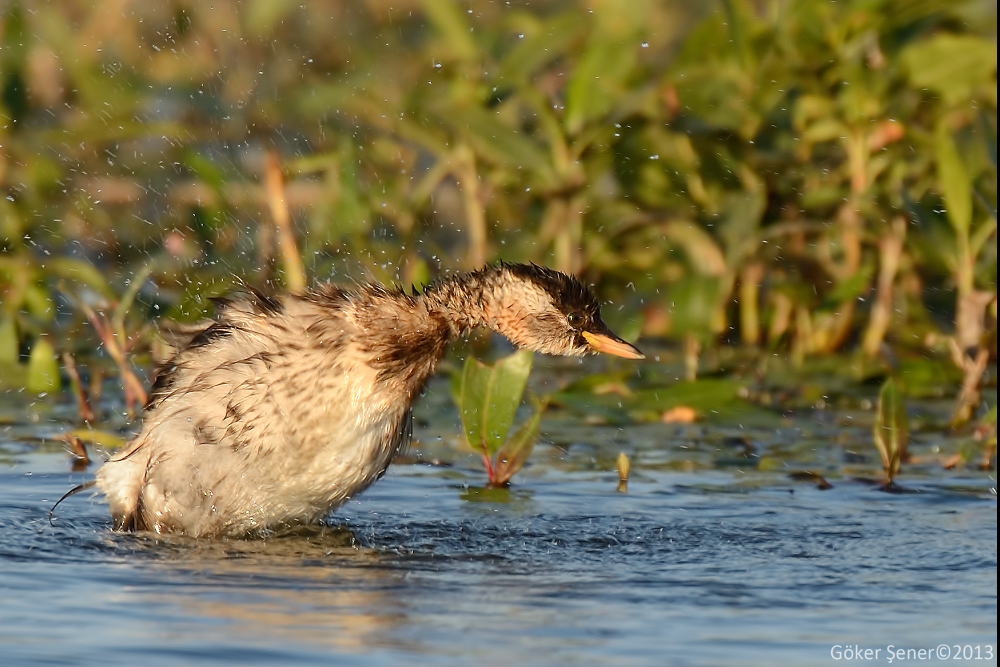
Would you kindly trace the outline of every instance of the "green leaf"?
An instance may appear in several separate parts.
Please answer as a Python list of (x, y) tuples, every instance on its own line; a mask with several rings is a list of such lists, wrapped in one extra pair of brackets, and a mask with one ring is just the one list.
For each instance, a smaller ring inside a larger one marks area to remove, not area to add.
[(13, 317), (2, 317), (0, 320), (0, 364), (16, 364), (19, 360), (19, 345), (16, 326)]
[(460, 408), (463, 425), (469, 445), (477, 451), (484, 451), (491, 457), (502, 445), (512, 424), (530, 373), (533, 355), (530, 351), (520, 351), (489, 366), (469, 357), (463, 369), (460, 393)]
[(152, 259), (145, 264), (141, 269), (134, 274), (130, 280), (129, 285), (116, 307), (113, 316), (113, 322), (119, 327), (123, 327), (124, 319), (127, 312), (131, 307), (140, 290), (155, 269), (158, 263), (156, 259)]
[[(704, 276), (720, 277), (726, 274), (727, 270), (726, 258), (715, 239), (700, 225), (690, 222), (677, 221), (667, 225), (664, 231), (667, 239), (683, 249), (689, 260), (690, 265), (694, 273)], [(749, 201), (744, 207), (753, 206)]]
[(574, 72), (566, 88), (566, 108), (565, 119), (567, 130), (570, 134), (578, 134), (588, 122), (595, 120), (610, 111), (625, 89), (625, 79), (635, 63), (635, 48), (629, 41), (614, 41), (592, 40), (586, 52)]
[(23, 307), (33, 316), (44, 322), (48, 322), (54, 319), (55, 315), (55, 309), (50, 289), (44, 284), (27, 284), (22, 294), (23, 302)]
[(449, 0), (424, 0), (422, 4), (424, 13), (441, 35), (455, 58), (464, 61), (472, 61), (479, 57), (479, 49), (472, 37), (471, 27), (463, 14), (459, 4)]
[(60, 386), (59, 366), (55, 351), (51, 343), (46, 338), (40, 338), (36, 342), (30, 353), (28, 365), (28, 374), (26, 388), (29, 392), (38, 393), (46, 393), (58, 391)]
[(947, 215), (953, 227), (960, 235), (967, 236), (971, 225), (972, 215), (972, 183), (965, 166), (960, 157), (950, 132), (944, 123), (939, 123), (936, 134), (936, 152), (939, 187), (944, 198)]
[(526, 81), (542, 66), (561, 57), (576, 35), (582, 21), (580, 11), (570, 11), (556, 16), (540, 26), (536, 32), (529, 33), (505, 54), (500, 64), (499, 79), (515, 82)]
[(678, 98), (685, 115), (689, 115), (706, 124), (715, 128), (734, 131), (749, 139), (757, 122), (744, 92), (747, 86), (747, 77), (738, 65), (732, 62), (718, 62), (710, 64), (696, 64), (674, 72), (670, 80), (676, 87)]
[(479, 151), (490, 159), (513, 168), (525, 168), (544, 173), (548, 166), (548, 155), (544, 150), (524, 133), (512, 128), (500, 121), (498, 115), (495, 111), (473, 106), (465, 106), (458, 108), (444, 108), (440, 110), (442, 118), (467, 136)]
[(722, 4), (726, 18), (726, 25), (729, 30), (730, 38), (733, 48), (741, 63), (744, 67), (748, 64), (751, 58), (751, 52), (746, 40), (743, 12), (738, 10), (745, 9), (745, 4), (741, 3), (740, 7), (735, 6), (733, 0), (723, 0)]
[(994, 211), (993, 217), (980, 224), (972, 234), (969, 243), (970, 253), (972, 257), (978, 257), (982, 249), (989, 241), (996, 231), (997, 226), (997, 222)]
[(900, 380), (901, 389), (908, 396), (915, 398), (925, 398), (940, 397), (945, 387), (959, 385), (962, 380), (961, 371), (951, 364), (942, 364), (939, 360), (917, 357), (903, 357), (898, 362), (898, 376)]
[(576, 135), (615, 108), (629, 100), (630, 79), (637, 62), (643, 35), (650, 30), (649, 17), (653, 8), (650, 2), (643, 0), (605, 0), (588, 6), (590, 15), (587, 19), (590, 29), (585, 49), (572, 71), (565, 89), (565, 126), (569, 134)]
[(725, 241), (725, 266), (736, 267), (744, 257), (749, 256), (759, 244), (758, 232), (767, 204), (767, 194), (765, 188), (761, 186), (754, 190), (749, 190), (731, 194), (725, 198), (725, 218), (719, 229), (718, 235)]
[(701, 335), (708, 334), (711, 330), (720, 299), (724, 296), (720, 278), (700, 275), (690, 275), (682, 278), (672, 285), (669, 296), (669, 304), (672, 316), (671, 335), (677, 337), (690, 333)]
[(257, 37), (266, 37), (282, 24), (288, 16), (296, 7), (298, 3), (293, 0), (256, 0), (245, 5), (245, 23), (248, 31)]
[(485, 438), (483, 434), (481, 409), (486, 401), (486, 396), (493, 369), (470, 356), (466, 359), (461, 376), (457, 397), (462, 419), (463, 426), (469, 446), (478, 451), (486, 450)]
[(114, 291), (102, 273), (89, 261), (70, 257), (57, 257), (46, 261), (46, 268), (61, 279), (77, 281), (95, 290), (104, 298), (110, 301), (115, 299)]
[(543, 408), (539, 407), (527, 422), (521, 425), (511, 438), (507, 440), (497, 453), (496, 460), (493, 469), (493, 478), (490, 482), (496, 486), (507, 484), (512, 477), (524, 464), (530, 455), (538, 438), (541, 418)]
[(953, 105), (964, 101), (971, 97), (977, 87), (991, 85), (995, 88), (995, 75), (997, 64), (997, 47), (995, 42), (970, 35), (958, 35), (942, 33), (930, 39), (919, 42), (905, 49), (901, 55), (901, 62), (908, 71), (911, 83), (917, 88), (927, 88), (941, 95), (946, 104)]
[(875, 274), (875, 266), (873, 262), (864, 262), (855, 272), (836, 284), (824, 298), (818, 309), (823, 310), (833, 310), (839, 307), (845, 302), (852, 301), (867, 291)]
[(896, 383), (892, 378), (887, 378), (879, 393), (875, 423), (873, 429), (874, 443), (880, 454), (888, 481), (892, 482), (899, 469), (901, 460), (905, 458), (908, 441), (908, 429), (906, 412), (901, 393), (898, 389)]
[(801, 138), (810, 143), (819, 143), (843, 139), (849, 132), (848, 128), (840, 121), (834, 118), (824, 118), (809, 125), (802, 133)]
[(217, 193), (221, 193), (227, 180), (227, 175), (224, 169), (211, 159), (193, 150), (187, 150), (183, 156), (183, 164), (196, 174), (197, 177), (210, 187)]

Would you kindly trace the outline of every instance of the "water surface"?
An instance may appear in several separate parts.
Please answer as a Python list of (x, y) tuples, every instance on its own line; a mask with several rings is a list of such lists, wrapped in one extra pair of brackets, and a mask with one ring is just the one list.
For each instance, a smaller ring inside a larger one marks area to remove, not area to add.
[[(831, 447), (831, 438), (862, 438), (868, 427), (860, 424), (855, 434), (836, 420), (809, 418), (735, 440), (728, 427), (707, 425), (586, 425), (576, 415), (555, 411), (547, 422), (547, 437), (509, 494), (485, 493), (475, 457), (461, 453), (450, 440), (459, 430), (447, 417), (447, 390), (440, 387), (418, 415), (417, 443), (381, 482), (334, 513), (329, 527), (259, 540), (202, 541), (113, 534), (105, 504), (84, 494), (64, 502), (51, 526), (46, 515), (53, 502), (72, 485), (92, 477), (93, 468), (74, 474), (62, 445), (50, 439), (71, 423), (71, 407), (9, 399), (0, 428), (0, 648), (3, 664), (127, 664), (588, 665), (837, 664), (830, 654), (833, 645), (916, 648), (958, 644), (987, 647), (996, 655), (997, 587), (996, 497), (993, 473), (915, 465), (906, 485), (916, 493), (886, 494), (842, 471), (863, 465), (847, 446)], [(835, 488), (827, 490), (788, 478), (788, 471), (801, 466), (805, 447), (811, 468), (826, 469)], [(624, 449), (633, 457), (633, 473), (626, 493), (619, 493), (611, 459)], [(749, 441), (756, 453), (784, 461), (776, 471), (738, 463)]]

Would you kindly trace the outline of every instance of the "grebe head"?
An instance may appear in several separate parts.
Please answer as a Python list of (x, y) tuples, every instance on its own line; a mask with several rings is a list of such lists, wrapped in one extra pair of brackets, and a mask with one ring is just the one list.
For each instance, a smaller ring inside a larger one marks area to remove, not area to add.
[(505, 264), (500, 266), (503, 310), (495, 316), (491, 326), (521, 347), (548, 354), (568, 356), (581, 356), (588, 353), (601, 352), (630, 359), (644, 359), (643, 353), (611, 332), (601, 319), (599, 302), (593, 293), (577, 279), (557, 271), (535, 265)]

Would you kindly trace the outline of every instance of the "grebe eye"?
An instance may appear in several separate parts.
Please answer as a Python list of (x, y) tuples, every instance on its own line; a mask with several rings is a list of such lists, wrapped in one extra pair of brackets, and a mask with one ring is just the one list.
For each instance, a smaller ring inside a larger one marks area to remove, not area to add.
[(581, 321), (581, 316), (576, 313), (571, 313), (566, 316), (568, 324), (574, 325), (577, 324)]

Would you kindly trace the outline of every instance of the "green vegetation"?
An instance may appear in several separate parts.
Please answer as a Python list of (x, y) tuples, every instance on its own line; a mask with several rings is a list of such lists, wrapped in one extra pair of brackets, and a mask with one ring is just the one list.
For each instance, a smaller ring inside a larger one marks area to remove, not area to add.
[(482, 455), (490, 486), (504, 487), (527, 460), (538, 438), (543, 404), (537, 404), (531, 417), (508, 438), (507, 435), (512, 425), (526, 387), (532, 364), (533, 352), (519, 351), (488, 366), (472, 357), (467, 358), (461, 375), (457, 380), (456, 402), (459, 407), (467, 442), (472, 449)]
[(901, 465), (908, 457), (907, 449), (908, 441), (908, 419), (902, 398), (894, 380), (890, 377), (883, 385), (879, 393), (873, 435), (875, 445), (881, 457), (886, 477), (886, 487), (891, 488)]
[[(997, 303), (996, 13), (991, 2), (932, 0), (766, 1), (726, 0), (705, 4), (648, 0), (552, 1), (521, 4), (412, 0), (397, 3), (276, 0), (148, 3), (11, 0), (0, 11), (0, 386), (52, 391), (52, 359), (79, 359), (92, 378), (106, 372), (121, 376), (130, 406), (141, 401), (142, 384), (134, 373), (158, 353), (146, 323), (157, 317), (196, 320), (236, 282), (298, 289), (303, 270), (310, 280), (360, 278), (420, 284), (445, 269), (470, 268), (498, 259), (539, 262), (580, 275), (617, 308), (605, 309), (613, 328), (677, 347), (691, 386), (669, 392), (676, 378), (603, 379), (588, 390), (561, 390), (553, 400), (609, 420), (666, 418), (662, 396), (701, 415), (746, 407), (738, 381), (698, 377), (719, 369), (719, 350), (736, 347), (772, 372), (783, 358), (808, 377), (810, 367), (855, 368), (854, 381), (883, 377), (898, 363), (899, 392), (914, 397), (943, 388), (955, 397), (955, 426), (981, 418), (982, 377), (996, 357)], [(748, 402), (768, 408), (776, 394), (765, 387), (753, 390)], [(720, 405), (690, 406), (701, 393)]]

